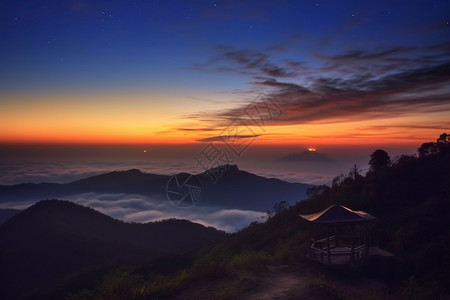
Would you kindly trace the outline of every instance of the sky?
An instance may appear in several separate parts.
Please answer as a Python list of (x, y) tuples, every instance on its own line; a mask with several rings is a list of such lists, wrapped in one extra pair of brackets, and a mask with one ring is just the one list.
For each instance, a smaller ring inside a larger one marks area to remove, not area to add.
[[(26, 182), (67, 182), (110, 171), (136, 168), (148, 173), (175, 174), (181, 172), (200, 173), (219, 164), (237, 163), (241, 169), (266, 177), (274, 177), (291, 182), (318, 184), (329, 183), (337, 174), (346, 174), (354, 164), (365, 173), (370, 153), (379, 148), (386, 149), (393, 159), (400, 154), (413, 154), (422, 143), (436, 140), (441, 133), (450, 131), (450, 1), (266, 1), (205, 1), (33, 0), (2, 0), (0, 4), (0, 184), (14, 184)], [(108, 195), (84, 194), (66, 199), (88, 206), (125, 221), (144, 222), (172, 217), (183, 218), (229, 231), (235, 231), (262, 216), (263, 212), (200, 206), (187, 210), (177, 210), (168, 202), (132, 195)], [(1, 207), (23, 208), (33, 203), (3, 203)]]
[(0, 144), (199, 144), (253, 141), (259, 145), (300, 145), (317, 147), (323, 145), (413, 145), (433, 140), (450, 128), (450, 1), (171, 1), (3, 0), (0, 5)]

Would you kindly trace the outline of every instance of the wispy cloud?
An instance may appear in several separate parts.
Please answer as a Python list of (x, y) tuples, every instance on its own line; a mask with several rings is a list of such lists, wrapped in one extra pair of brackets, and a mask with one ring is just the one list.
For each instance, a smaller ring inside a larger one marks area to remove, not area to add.
[(258, 218), (264, 216), (264, 212), (246, 210), (230, 209), (224, 209), (199, 205), (188, 208), (180, 208), (173, 205), (166, 199), (152, 199), (137, 195), (116, 194), (110, 195), (85, 194), (71, 197), (69, 200), (87, 206), (91, 207), (115, 218), (129, 222), (136, 222), (143, 223), (171, 218), (185, 219), (202, 224), (206, 226), (210, 226), (230, 232), (233, 232), (247, 226)]
[(227, 135), (220, 135), (222, 136), (217, 136), (200, 139), (197, 141), (204, 142), (233, 142), (238, 140), (249, 139), (253, 139), (258, 138), (261, 136), (259, 135), (235, 135), (231, 136)]
[[(113, 171), (120, 171), (132, 169), (139, 169), (147, 173), (168, 175), (183, 172), (196, 170), (194, 169), (190, 160), (176, 162), (164, 161), (124, 161), (118, 162), (102, 161), (81, 163), (70, 162), (66, 161), (62, 162), (32, 161), (17, 161), (4, 162), (0, 168), (0, 185), (6, 185), (24, 183), (30, 182), (33, 183), (50, 182), (55, 183), (65, 183)], [(69, 160), (74, 158), (68, 156)]]
[(203, 64), (195, 64), (190, 67), (194, 69), (205, 71), (216, 71), (251, 76), (260, 76), (258, 75), (273, 77), (294, 77), (298, 75), (297, 70), (303, 68), (304, 64), (300, 62), (296, 63), (287, 60), (280, 64), (273, 61), (269, 55), (264, 52), (248, 49), (236, 49), (229, 47), (222, 46), (217, 48), (217, 55), (208, 62)]
[[(265, 90), (268, 99), (276, 101), (283, 109), (284, 115), (271, 120), (272, 124), (281, 125), (289, 125), (311, 123), (331, 123), (396, 117), (402, 115), (416, 115), (440, 111), (450, 111), (450, 44), (445, 43), (424, 47), (402, 46), (369, 50), (357, 49), (332, 55), (319, 53), (314, 53), (315, 66), (307, 65), (302, 61), (283, 60), (278, 63), (269, 54), (247, 49), (238, 50), (221, 48), (218, 53), (203, 69), (232, 72), (249, 76), (255, 94)], [(237, 108), (196, 115), (200, 119), (217, 124), (223, 124), (224, 120), (240, 117), (245, 106), (237, 106)]]

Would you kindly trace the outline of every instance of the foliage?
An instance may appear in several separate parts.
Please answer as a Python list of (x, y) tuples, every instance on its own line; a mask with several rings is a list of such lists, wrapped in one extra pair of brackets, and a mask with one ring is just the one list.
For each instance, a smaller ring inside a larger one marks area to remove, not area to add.
[(336, 300), (345, 298), (342, 296), (342, 292), (337, 288), (335, 284), (331, 283), (323, 278), (321, 277), (316, 277), (311, 279), (310, 279), (308, 283), (308, 288), (312, 290), (313, 294), (319, 299), (334, 299)]
[(444, 293), (432, 282), (425, 282), (418, 280), (413, 276), (410, 277), (402, 281), (402, 286), (400, 290), (399, 296), (405, 299), (419, 300), (438, 299), (446, 299)]
[[(433, 143), (426, 143), (418, 150), (419, 156), (402, 155), (392, 163), (388, 154), (382, 150), (375, 151), (371, 156), (371, 168), (365, 177), (355, 176), (354, 171), (347, 176), (342, 175), (335, 178), (331, 187), (321, 186), (309, 190), (309, 199), (296, 204), (292, 209), (302, 213), (309, 213), (321, 210), (335, 203), (341, 204), (357, 210), (364, 210), (376, 216), (377, 220), (373, 227), (372, 243), (395, 254), (395, 265), (391, 272), (378, 272), (378, 276), (382, 279), (399, 282), (403, 280), (403, 284), (412, 285), (407, 279), (413, 276), (417, 282), (426, 283), (433, 282), (431, 290), (449, 293), (450, 279), (450, 222), (448, 216), (450, 212), (450, 158), (449, 135), (443, 134)], [(386, 268), (381, 264), (370, 266), (374, 268)]]
[(442, 133), (436, 142), (430, 142), (422, 144), (420, 148), (418, 150), (419, 156), (422, 157), (439, 154), (440, 153), (444, 153), (449, 150), (450, 144), (450, 135), (446, 133)]
[(281, 201), (279, 202), (274, 204), (273, 209), (266, 212), (268, 218), (271, 218), (277, 214), (282, 212), (288, 209), (289, 207), (289, 203), (286, 201)]
[(271, 263), (272, 260), (270, 255), (263, 251), (245, 250), (244, 251), (233, 256), (230, 261), (228, 266), (232, 269), (241, 269), (260, 270), (265, 270), (265, 265)]
[(381, 149), (379, 149), (375, 151), (370, 155), (369, 166), (370, 166), (369, 171), (371, 173), (377, 174), (385, 169), (391, 165), (391, 159), (387, 152)]
[(213, 293), (209, 299), (218, 299), (222, 300), (227, 299), (235, 299), (242, 294), (251, 290), (257, 286), (257, 284), (254, 279), (243, 277), (239, 277), (234, 279), (228, 284), (218, 291)]
[(93, 290), (82, 290), (78, 292), (67, 296), (65, 300), (92, 299), (106, 299), (110, 300), (119, 299), (155, 299), (164, 298), (171, 295), (186, 285), (193, 278), (193, 274), (185, 269), (183, 269), (168, 275), (161, 275), (151, 276), (146, 278), (141, 274), (136, 271), (124, 270), (117, 270), (106, 275), (97, 285)]

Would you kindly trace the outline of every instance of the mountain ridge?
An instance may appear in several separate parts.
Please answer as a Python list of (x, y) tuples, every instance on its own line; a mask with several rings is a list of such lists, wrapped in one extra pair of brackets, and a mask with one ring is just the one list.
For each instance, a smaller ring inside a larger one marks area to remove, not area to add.
[[(262, 210), (270, 209), (276, 202), (285, 201), (292, 204), (305, 198), (307, 189), (313, 185), (298, 183), (290, 183), (274, 178), (268, 178), (241, 170), (235, 165), (222, 166), (219, 173), (217, 168), (193, 175), (199, 179), (203, 193), (199, 205), (204, 205), (239, 209)], [(176, 174), (172, 176), (144, 173), (136, 168), (124, 171), (115, 171), (97, 175), (62, 184), (54, 183), (25, 183), (14, 185), (0, 185), (0, 202), (38, 201), (45, 199), (60, 198), (87, 193), (108, 194), (137, 194), (163, 201), (167, 201), (167, 184), (171, 178), (184, 173)], [(211, 175), (215, 176), (216, 181), (212, 181)]]

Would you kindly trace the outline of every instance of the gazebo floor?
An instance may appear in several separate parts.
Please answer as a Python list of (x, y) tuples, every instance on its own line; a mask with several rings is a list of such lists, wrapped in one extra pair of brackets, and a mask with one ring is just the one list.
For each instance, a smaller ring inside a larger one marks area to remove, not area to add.
[[(324, 264), (337, 265), (343, 265), (358, 261), (367, 256), (365, 251), (366, 247), (363, 245), (355, 248), (354, 247), (353, 258), (352, 260), (352, 254), (351, 247), (345, 246), (338, 246), (330, 248), (329, 253), (330, 258), (328, 262), (328, 251), (323, 249), (311, 248), (310, 254), (310, 258), (316, 261), (320, 262)], [(394, 254), (376, 247), (369, 247), (368, 256), (379, 255), (387, 257), (391, 257), (395, 255)]]
[[(361, 246), (354, 249), (353, 256), (352, 260), (352, 248), (347, 246), (337, 246), (329, 249), (329, 252), (326, 250), (314, 248), (311, 248), (310, 257), (312, 259), (325, 264), (337, 265), (348, 264), (355, 261), (359, 260), (365, 256), (365, 246)], [(328, 254), (330, 258), (328, 259)]]
[(369, 255), (380, 255), (386, 257), (394, 257), (394, 254), (380, 248), (371, 246), (370, 248), (369, 246)]

